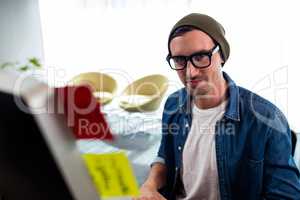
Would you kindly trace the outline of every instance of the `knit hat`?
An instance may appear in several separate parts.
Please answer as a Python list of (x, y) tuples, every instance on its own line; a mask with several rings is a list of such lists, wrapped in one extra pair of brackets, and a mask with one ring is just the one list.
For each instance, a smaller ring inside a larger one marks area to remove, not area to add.
[(217, 42), (220, 47), (221, 53), (224, 63), (225, 63), (228, 58), (230, 54), (230, 48), (229, 44), (225, 38), (225, 31), (222, 25), (214, 19), (211, 17), (207, 15), (197, 13), (193, 13), (184, 17), (177, 22), (172, 29), (169, 36), (168, 42), (168, 46), (169, 54), (171, 54), (170, 49), (170, 43), (172, 38), (171, 37), (174, 32), (180, 27), (185, 26), (190, 26), (197, 29), (202, 31), (209, 35), (215, 42)]

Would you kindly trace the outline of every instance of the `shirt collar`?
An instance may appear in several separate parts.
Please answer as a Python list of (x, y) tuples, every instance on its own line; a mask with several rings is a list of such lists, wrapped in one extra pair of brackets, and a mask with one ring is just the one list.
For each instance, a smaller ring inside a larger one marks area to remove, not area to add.
[[(228, 87), (228, 102), (224, 116), (228, 118), (236, 121), (240, 121), (239, 104), (239, 88), (229, 76), (227, 73), (223, 72), (223, 76), (225, 79), (227, 83)], [(192, 109), (191, 102), (192, 104), (192, 97), (187, 93), (186, 89), (183, 89), (182, 91), (182, 95), (179, 95), (179, 104), (180, 110), (185, 112), (186, 113), (191, 113)]]

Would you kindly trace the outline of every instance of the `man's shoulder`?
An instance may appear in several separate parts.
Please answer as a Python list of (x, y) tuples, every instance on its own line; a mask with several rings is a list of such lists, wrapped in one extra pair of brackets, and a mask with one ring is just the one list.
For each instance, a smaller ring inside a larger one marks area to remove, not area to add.
[(178, 108), (178, 107), (183, 105), (187, 97), (187, 93), (185, 88), (182, 88), (170, 94), (167, 99), (165, 105), (165, 109), (168, 108), (166, 109), (174, 108)]
[(274, 128), (279, 126), (286, 125), (287, 121), (286, 118), (279, 108), (271, 102), (263, 97), (259, 95), (254, 92), (242, 87), (238, 86), (239, 90), (239, 102), (241, 107), (240, 109), (242, 114), (247, 114), (254, 118), (259, 120), (259, 121), (272, 126)]
[(238, 86), (239, 90), (239, 94), (240, 100), (239, 98), (240, 103), (247, 107), (244, 107), (249, 109), (253, 108), (257, 108), (258, 107), (265, 110), (266, 111), (270, 111), (279, 110), (273, 103), (256, 93), (240, 86)]

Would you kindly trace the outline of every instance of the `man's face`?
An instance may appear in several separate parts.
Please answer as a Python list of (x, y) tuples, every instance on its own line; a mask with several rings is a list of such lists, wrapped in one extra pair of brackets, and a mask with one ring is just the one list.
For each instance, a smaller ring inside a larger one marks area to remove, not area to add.
[[(205, 96), (214, 94), (214, 88), (219, 87), (222, 79), (221, 67), (222, 59), (218, 52), (213, 54), (211, 58), (211, 63), (208, 67), (204, 68), (198, 68), (194, 67), (192, 63), (188, 61), (186, 68), (182, 70), (178, 70), (177, 72), (180, 79), (187, 89), (190, 94), (194, 96)], [(204, 51), (209, 51), (213, 49), (215, 45), (212, 39), (205, 33), (201, 31), (197, 30), (193, 30), (186, 33), (171, 40), (170, 45), (171, 56), (189, 56), (195, 52)]]

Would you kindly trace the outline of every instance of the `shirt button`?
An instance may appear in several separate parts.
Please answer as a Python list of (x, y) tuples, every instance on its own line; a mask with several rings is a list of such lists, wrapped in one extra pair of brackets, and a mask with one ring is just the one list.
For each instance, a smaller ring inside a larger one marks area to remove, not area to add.
[(182, 147), (180, 146), (178, 146), (178, 150), (181, 151)]
[(187, 124), (186, 122), (185, 127), (188, 128), (189, 126), (188, 122)]
[(178, 167), (175, 167), (176, 172), (178, 169)]

